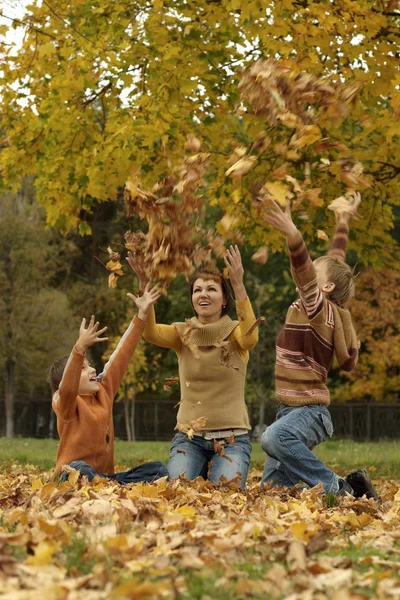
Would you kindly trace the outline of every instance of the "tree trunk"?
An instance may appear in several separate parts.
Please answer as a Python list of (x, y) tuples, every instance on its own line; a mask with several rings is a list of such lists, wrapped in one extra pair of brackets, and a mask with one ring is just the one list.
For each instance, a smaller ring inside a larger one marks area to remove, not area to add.
[(130, 422), (129, 407), (129, 400), (126, 393), (126, 390), (125, 390), (123, 403), (124, 401), (124, 410), (125, 422), (127, 437), (128, 441), (132, 441), (131, 438)]
[(5, 401), (6, 423), (6, 437), (10, 438), (14, 437), (14, 376), (15, 362), (9, 358), (6, 363), (6, 371), (5, 394)]
[(134, 392), (130, 402), (131, 411), (130, 418), (131, 437), (131, 441), (136, 441), (135, 430), (135, 394)]
[(264, 426), (265, 422), (265, 395), (261, 393), (262, 394), (258, 394), (259, 402), (259, 430), (258, 441), (260, 441)]

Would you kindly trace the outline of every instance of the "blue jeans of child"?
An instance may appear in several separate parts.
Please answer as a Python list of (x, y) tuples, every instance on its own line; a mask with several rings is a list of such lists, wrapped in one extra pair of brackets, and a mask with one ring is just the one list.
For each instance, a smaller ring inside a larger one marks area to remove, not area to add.
[(261, 446), (268, 455), (263, 472), (262, 483), (272, 482), (274, 485), (292, 487), (300, 481), (312, 487), (322, 482), (326, 493), (330, 491), (337, 494), (339, 487), (337, 475), (325, 466), (312, 451), (314, 447), (333, 435), (333, 426), (330, 414), (326, 406), (320, 404), (297, 407), (279, 404), (275, 422), (264, 431), (261, 438)]
[[(150, 483), (162, 477), (168, 476), (168, 471), (166, 465), (161, 462), (153, 462), (145, 463), (128, 471), (116, 473), (112, 475), (105, 475), (97, 473), (94, 468), (83, 461), (79, 460), (71, 462), (69, 466), (79, 471), (82, 476), (86, 476), (90, 482), (97, 476), (111, 480), (116, 481), (121, 484), (136, 483), (141, 483), (146, 482)], [(64, 472), (60, 476), (61, 481), (66, 481), (68, 478), (68, 473)]]
[(224, 448), (225, 457), (215, 453), (213, 440), (208, 440), (196, 435), (190, 440), (186, 434), (179, 432), (173, 437), (168, 468), (170, 478), (176, 478), (183, 474), (190, 481), (200, 476), (215, 483), (220, 483), (232, 480), (240, 474), (239, 485), (244, 489), (250, 464), (251, 446), (249, 434), (235, 436), (235, 443), (226, 442)]

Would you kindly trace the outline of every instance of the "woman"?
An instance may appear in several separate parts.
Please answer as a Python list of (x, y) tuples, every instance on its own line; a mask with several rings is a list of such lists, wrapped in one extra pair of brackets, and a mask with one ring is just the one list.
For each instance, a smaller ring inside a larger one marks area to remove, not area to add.
[[(258, 339), (257, 327), (250, 331), (255, 318), (243, 281), (244, 272), (238, 247), (231, 246), (224, 260), (230, 271), (230, 279), (235, 296), (238, 321), (232, 321), (228, 315), (231, 303), (227, 282), (220, 274), (204, 272), (197, 274), (192, 280), (190, 288), (192, 306), (196, 316), (186, 322), (162, 325), (156, 323), (154, 308), (150, 308), (143, 336), (147, 341), (161, 347), (174, 349), (178, 356), (181, 393), (176, 427), (178, 431), (172, 441), (168, 470), (171, 479), (183, 475), (190, 481), (200, 476), (213, 482), (222, 483), (237, 478), (242, 488), (245, 484), (250, 463), (251, 445), (249, 435), (250, 426), (244, 396), (246, 370), (250, 349), (254, 347)], [(148, 282), (140, 255), (129, 256), (128, 262), (139, 278), (142, 290)]]

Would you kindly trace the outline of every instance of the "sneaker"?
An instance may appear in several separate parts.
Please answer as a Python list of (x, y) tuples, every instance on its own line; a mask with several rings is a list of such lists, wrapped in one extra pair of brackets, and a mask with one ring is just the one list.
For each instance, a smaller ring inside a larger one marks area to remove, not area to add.
[(355, 497), (355, 493), (353, 489), (347, 480), (347, 477), (346, 479), (340, 478), (338, 478), (339, 489), (337, 493), (337, 496), (345, 496), (346, 494), (347, 493)]
[(378, 495), (369, 475), (366, 469), (358, 469), (354, 471), (347, 475), (346, 482), (353, 488), (355, 497), (359, 498), (365, 495), (368, 498), (373, 498), (374, 500), (378, 500)]

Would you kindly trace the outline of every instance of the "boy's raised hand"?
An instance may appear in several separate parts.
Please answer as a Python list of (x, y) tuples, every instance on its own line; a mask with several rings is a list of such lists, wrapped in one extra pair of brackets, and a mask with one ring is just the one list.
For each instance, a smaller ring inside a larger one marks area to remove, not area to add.
[(263, 216), (264, 220), (270, 225), (285, 235), (289, 243), (297, 237), (298, 231), (292, 219), (290, 205), (288, 200), (284, 211), (281, 207), (274, 199), (269, 201), (270, 206), (265, 208), (265, 212)]
[(361, 196), (359, 192), (353, 191), (349, 197), (350, 198), (348, 198), (351, 209), (351, 216), (354, 217), (356, 213), (361, 202)]
[(80, 327), (78, 342), (74, 345), (79, 353), (84, 354), (87, 349), (95, 343), (100, 342), (107, 341), (108, 337), (101, 338), (100, 335), (106, 331), (108, 327), (105, 327), (99, 330), (99, 322), (95, 322), (95, 317), (92, 315), (88, 325), (86, 328), (86, 319), (83, 317)]
[(130, 293), (127, 294), (135, 303), (138, 309), (138, 317), (143, 321), (147, 320), (146, 319), (151, 305), (155, 303), (161, 295), (158, 286), (156, 285), (150, 289), (150, 281), (146, 285), (142, 296), (135, 296)]
[(149, 280), (144, 267), (144, 258), (142, 252), (136, 251), (134, 255), (129, 251), (128, 255), (126, 259), (129, 265), (138, 278), (140, 283), (140, 290), (143, 292)]
[(358, 208), (361, 202), (361, 196), (359, 192), (353, 191), (347, 196), (342, 196), (334, 200), (328, 208), (332, 208), (335, 212), (336, 222), (338, 224), (343, 223), (348, 224), (350, 220), (356, 216)]

